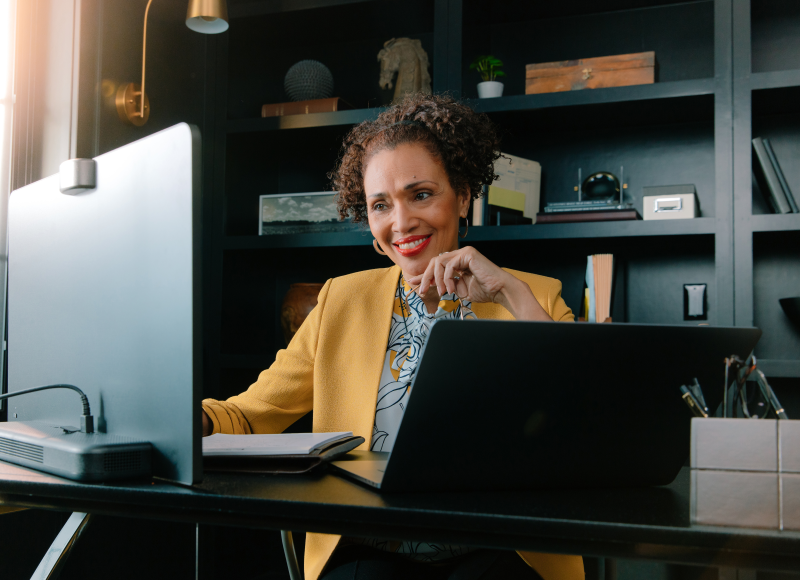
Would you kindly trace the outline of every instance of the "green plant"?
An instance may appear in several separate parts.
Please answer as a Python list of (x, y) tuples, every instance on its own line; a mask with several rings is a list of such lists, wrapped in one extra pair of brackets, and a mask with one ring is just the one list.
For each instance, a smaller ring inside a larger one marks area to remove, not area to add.
[(470, 66), (470, 69), (474, 69), (480, 74), (483, 81), (493, 81), (498, 77), (505, 76), (505, 73), (501, 70), (498, 69), (503, 66), (503, 62), (491, 55), (486, 56), (478, 56)]

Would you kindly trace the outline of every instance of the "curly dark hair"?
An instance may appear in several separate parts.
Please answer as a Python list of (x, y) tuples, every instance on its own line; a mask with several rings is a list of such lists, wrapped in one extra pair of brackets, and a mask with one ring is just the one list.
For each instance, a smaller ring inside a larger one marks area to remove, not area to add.
[(393, 149), (403, 143), (421, 143), (441, 162), (455, 192), (469, 191), (473, 200), (481, 196), (483, 186), (495, 180), (494, 161), (499, 158), (499, 139), (495, 126), (485, 114), (475, 112), (469, 107), (447, 95), (408, 94), (401, 102), (387, 109), (374, 121), (365, 121), (354, 127), (345, 138), (336, 168), (329, 174), (334, 189), (338, 190), (337, 205), (341, 219), (351, 217), (353, 222), (364, 222), (367, 218), (367, 208), (364, 187), (364, 175), (367, 164), (373, 155), (384, 149)]

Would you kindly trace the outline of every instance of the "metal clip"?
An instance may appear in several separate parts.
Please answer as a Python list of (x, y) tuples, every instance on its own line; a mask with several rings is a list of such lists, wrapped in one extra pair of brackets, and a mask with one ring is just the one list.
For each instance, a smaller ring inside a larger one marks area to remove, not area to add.
[(680, 211), (682, 208), (682, 197), (671, 197), (669, 198), (657, 198), (654, 202), (654, 213), (660, 213), (674, 211)]

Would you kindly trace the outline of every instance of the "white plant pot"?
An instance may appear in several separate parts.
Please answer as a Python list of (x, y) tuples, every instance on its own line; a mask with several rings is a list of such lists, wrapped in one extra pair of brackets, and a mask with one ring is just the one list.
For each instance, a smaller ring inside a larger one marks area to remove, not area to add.
[(503, 83), (496, 81), (487, 81), (476, 84), (479, 98), (493, 98), (502, 96), (504, 85)]

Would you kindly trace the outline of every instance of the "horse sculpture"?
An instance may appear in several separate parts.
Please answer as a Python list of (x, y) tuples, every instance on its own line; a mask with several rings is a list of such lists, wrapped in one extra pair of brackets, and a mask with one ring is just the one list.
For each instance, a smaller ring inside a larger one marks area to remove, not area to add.
[(393, 76), (397, 73), (393, 102), (398, 102), (405, 94), (419, 92), (431, 94), (431, 78), (428, 71), (429, 63), (428, 55), (422, 48), (420, 40), (405, 38), (394, 38), (384, 43), (384, 47), (378, 54), (378, 60), (381, 64), (379, 83), (380, 87), (391, 89)]

